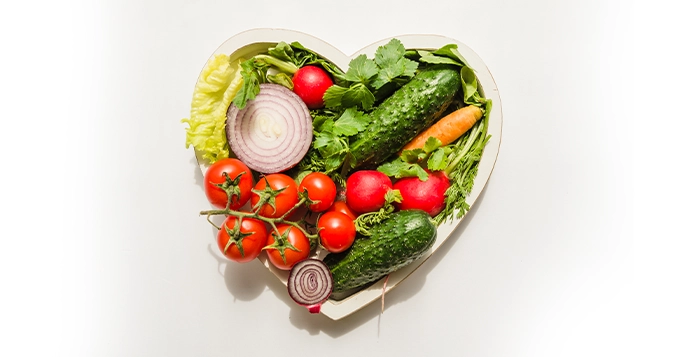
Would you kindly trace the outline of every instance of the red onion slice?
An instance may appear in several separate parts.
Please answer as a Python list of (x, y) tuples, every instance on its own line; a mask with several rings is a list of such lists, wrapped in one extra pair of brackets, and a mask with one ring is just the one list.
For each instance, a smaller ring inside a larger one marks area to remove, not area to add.
[(296, 263), (292, 268), (288, 280), (288, 292), (292, 299), (298, 304), (307, 308), (312, 313), (319, 313), (321, 308), (321, 304), (329, 298), (332, 291), (333, 281), (330, 270), (324, 262), (317, 259), (311, 258)]
[(238, 109), (235, 105), (231, 104), (227, 112), (227, 120), (226, 131), (229, 144), (234, 154), (249, 167), (258, 172), (267, 174), (285, 171), (300, 162), (310, 147), (313, 137), (312, 118), (306, 105), (295, 93), (283, 86), (276, 84), (265, 83), (260, 85), (260, 92), (255, 98), (249, 101), (243, 109)]

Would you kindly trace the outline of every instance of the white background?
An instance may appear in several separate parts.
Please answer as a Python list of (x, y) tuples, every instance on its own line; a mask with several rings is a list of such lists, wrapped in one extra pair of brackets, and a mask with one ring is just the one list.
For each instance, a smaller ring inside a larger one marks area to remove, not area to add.
[[(212, 356), (357, 355), (548, 356), (677, 355), (679, 333), (677, 231), (672, 229), (677, 219), (677, 86), (676, 21), (663, 4), (579, 0), (566, 2), (524, 1), (280, 1), (142, 1), (20, 2), (0, 5), (2, 115), (0, 201), (2, 212), (0, 259), (0, 319), (2, 356)], [(480, 55), (494, 75), (502, 98), (503, 136), (497, 164), (487, 188), (454, 237), (405, 282), (387, 296), (385, 313), (377, 302), (341, 321), (311, 315), (291, 302), (279, 282), (258, 264), (229, 264), (214, 253), (213, 230), (196, 212), (207, 207), (191, 150), (184, 149), (184, 126), (196, 77), (213, 50), (233, 34), (254, 27), (277, 27), (303, 31), (325, 40), (349, 54), (374, 41), (406, 33), (442, 34), (460, 40)]]

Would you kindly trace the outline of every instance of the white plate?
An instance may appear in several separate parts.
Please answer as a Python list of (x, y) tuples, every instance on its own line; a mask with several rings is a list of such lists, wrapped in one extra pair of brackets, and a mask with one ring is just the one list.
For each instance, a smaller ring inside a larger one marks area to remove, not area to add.
[[(282, 40), (288, 43), (296, 41), (329, 60), (343, 70), (347, 70), (351, 58), (364, 54), (372, 58), (377, 48), (385, 44), (393, 38), (399, 39), (407, 49), (436, 49), (451, 43), (457, 44), (460, 52), (477, 74), (478, 80), (485, 97), (493, 101), (493, 106), (489, 120), (488, 134), (492, 135), (486, 146), (480, 162), (474, 186), (467, 200), (471, 207), (478, 198), (485, 186), (493, 170), (501, 142), (502, 120), (501, 103), (497, 87), (487, 67), (479, 56), (461, 42), (444, 36), (434, 35), (408, 35), (394, 36), (369, 45), (349, 56), (343, 53), (331, 45), (313, 36), (300, 32), (283, 29), (253, 29), (238, 34), (224, 42), (213, 54), (226, 54), (232, 58), (249, 57), (265, 52)], [(321, 312), (332, 319), (338, 320), (355, 312), (381, 297), (384, 282), (384, 278), (372, 285), (342, 300), (329, 300), (322, 305)], [(460, 223), (462, 219), (455, 219), (438, 226), (437, 238), (433, 246), (422, 258), (403, 268), (389, 275), (386, 292), (390, 291), (417, 269), (448, 239)], [(260, 261), (286, 285), (289, 272), (280, 270), (269, 265), (264, 255), (260, 255)], [(199, 164), (204, 173), (207, 166), (199, 160)]]

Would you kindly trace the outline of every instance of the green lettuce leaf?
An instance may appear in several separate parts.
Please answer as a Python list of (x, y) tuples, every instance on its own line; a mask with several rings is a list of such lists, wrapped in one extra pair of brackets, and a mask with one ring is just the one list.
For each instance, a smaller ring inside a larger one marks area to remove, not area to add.
[(193, 147), (201, 157), (211, 164), (220, 159), (228, 157), (229, 153), (225, 130), (226, 112), (229, 105), (243, 84), (242, 77), (238, 69), (239, 63), (231, 63), (229, 56), (222, 54), (218, 54), (211, 58), (201, 73), (194, 90), (191, 104), (190, 117), (182, 119), (181, 123), (186, 123), (190, 126), (186, 129), (186, 148)]

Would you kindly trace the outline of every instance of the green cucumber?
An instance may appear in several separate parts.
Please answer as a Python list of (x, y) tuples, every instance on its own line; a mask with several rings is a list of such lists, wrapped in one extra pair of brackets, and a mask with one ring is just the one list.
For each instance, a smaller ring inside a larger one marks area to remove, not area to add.
[(440, 118), (445, 111), (452, 102), (455, 95), (461, 88), (460, 74), (456, 67), (445, 65), (436, 65), (424, 69), (415, 75), (412, 79), (377, 106), (373, 111), (369, 113), (370, 123), (367, 128), (356, 136), (350, 145), (350, 151), (356, 160), (353, 164), (353, 168), (366, 167), (376, 167)]
[(359, 287), (372, 282), (411, 263), (415, 260), (423, 256), (436, 240), (437, 229), (427, 213), (421, 210), (404, 210), (392, 214), (384, 221), (370, 228), (370, 237), (358, 236), (351, 248), (341, 253), (329, 254), (324, 258), (324, 262), (329, 266), (334, 282), (333, 291), (334, 295)]

